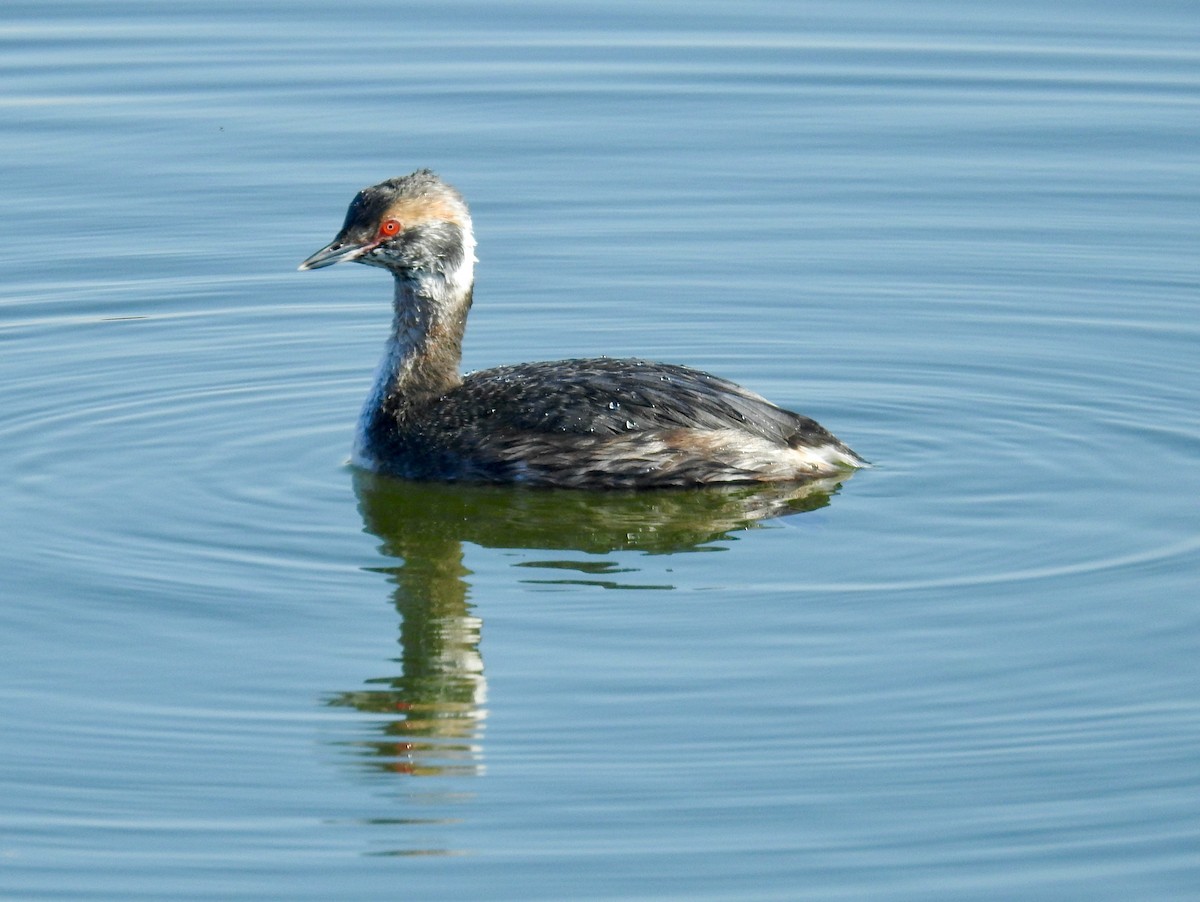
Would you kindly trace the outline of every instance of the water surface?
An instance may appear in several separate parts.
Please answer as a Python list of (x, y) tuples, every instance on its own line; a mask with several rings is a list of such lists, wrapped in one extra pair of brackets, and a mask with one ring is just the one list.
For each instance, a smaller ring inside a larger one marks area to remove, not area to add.
[[(348, 4), (65, 4), (11, 5), (0, 25), (6, 227), (0, 258), (0, 487), (4, 520), (0, 621), (0, 895), (15, 898), (463, 898), (467, 899), (1190, 898), (1200, 883), (1200, 723), (1198, 320), (1200, 221), (1200, 26), (1189, 4), (782, 4), (448, 4), (427, 8)], [(795, 490), (596, 494), (393, 484), (346, 467), (351, 432), (389, 321), (387, 278), (363, 266), (299, 274), (295, 264), (330, 239), (358, 187), (429, 165), (468, 195), (481, 244), (465, 367), (575, 355), (635, 355), (709, 368), (817, 418), (876, 464), (843, 483)]]

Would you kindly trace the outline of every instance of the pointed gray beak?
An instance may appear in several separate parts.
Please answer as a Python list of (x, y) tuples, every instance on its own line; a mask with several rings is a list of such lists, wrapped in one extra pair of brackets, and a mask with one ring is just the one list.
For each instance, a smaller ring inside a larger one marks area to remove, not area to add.
[(343, 262), (352, 262), (365, 254), (373, 248), (373, 244), (359, 244), (345, 239), (340, 236), (331, 243), (313, 254), (302, 262), (298, 268), (301, 272), (324, 267)]

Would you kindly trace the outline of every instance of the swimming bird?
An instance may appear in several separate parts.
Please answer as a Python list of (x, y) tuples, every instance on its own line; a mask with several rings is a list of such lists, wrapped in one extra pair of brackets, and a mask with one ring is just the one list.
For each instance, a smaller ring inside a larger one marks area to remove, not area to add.
[(362, 468), (406, 479), (503, 483), (582, 488), (625, 488), (789, 481), (827, 478), (864, 465), (866, 461), (812, 419), (779, 407), (731, 381), (680, 365), (603, 357), (506, 365), (460, 375), (461, 346), (473, 292), (476, 244), (469, 210), (461, 194), (428, 169), (362, 189), (353, 199), (337, 237), (299, 264), (302, 271), (351, 261), (387, 269), (394, 277), (394, 315), (391, 335), (358, 424), (352, 462)]

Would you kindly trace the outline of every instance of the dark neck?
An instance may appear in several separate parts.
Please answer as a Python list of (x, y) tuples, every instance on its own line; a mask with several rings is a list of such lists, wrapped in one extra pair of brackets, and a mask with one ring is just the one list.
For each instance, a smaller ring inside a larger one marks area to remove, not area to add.
[[(462, 338), (471, 298), (471, 283), (458, 293), (426, 290), (428, 286), (397, 278), (393, 329), (358, 423), (353, 460), (361, 466), (372, 467), (387, 448), (399, 425), (411, 412), (420, 410), (422, 401), (430, 401), (461, 383), (459, 371)], [(443, 289), (447, 283), (439, 280)]]
[(354, 462), (370, 467), (382, 455), (386, 456), (404, 421), (419, 420), (426, 405), (461, 384), (460, 365), (463, 334), (472, 300), (474, 273), (474, 243), (468, 222), (455, 228), (455, 253), (433, 254), (427, 266), (407, 268), (402, 274), (395, 272), (393, 328), (357, 427)]
[(470, 284), (462, 291), (455, 292), (445, 280), (439, 278), (416, 282), (397, 276), (395, 280), (394, 316), (392, 334), (388, 342), (384, 361), (376, 380), (386, 383), (375, 387), (383, 389), (382, 403), (387, 398), (394, 404), (408, 399), (441, 394), (461, 383), (460, 367), (462, 342), (472, 291)]

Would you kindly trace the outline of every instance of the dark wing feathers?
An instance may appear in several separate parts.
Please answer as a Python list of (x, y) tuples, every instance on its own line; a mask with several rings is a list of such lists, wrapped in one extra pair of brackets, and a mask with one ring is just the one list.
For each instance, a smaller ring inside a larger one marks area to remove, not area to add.
[(461, 421), (444, 425), (479, 428), (493, 418), (496, 429), (540, 433), (610, 435), (647, 430), (740, 428), (786, 446), (831, 440), (832, 436), (811, 419), (783, 409), (732, 382), (688, 367), (627, 359), (593, 358), (518, 364), (471, 373), (445, 397), (455, 403), (438, 407)]

